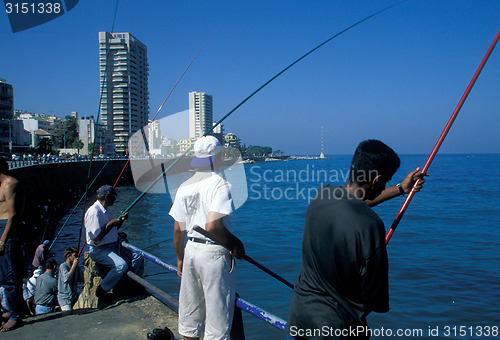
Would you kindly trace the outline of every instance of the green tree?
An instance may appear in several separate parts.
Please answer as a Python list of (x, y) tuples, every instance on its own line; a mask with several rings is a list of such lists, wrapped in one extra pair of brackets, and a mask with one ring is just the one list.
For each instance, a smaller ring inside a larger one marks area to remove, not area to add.
[(99, 146), (96, 144), (95, 146), (94, 143), (89, 143), (88, 147), (88, 151), (89, 155), (92, 155), (92, 148), (93, 150), (93, 155), (95, 156), (99, 154), (100, 153), (99, 150)]
[(70, 116), (69, 115), (65, 117), (66, 120), (64, 121), (63, 128), (56, 132), (56, 146), (60, 148), (72, 148), (80, 150), (84, 146), (83, 142), (79, 139), (78, 126), (76, 117)]
[(59, 151), (56, 150), (54, 140), (51, 138), (41, 138), (38, 143), (36, 150), (35, 148), (36, 153), (41, 154), (46, 154), (51, 153), (49, 154), (57, 155)]
[(272, 147), (251, 145), (245, 149), (245, 156), (263, 156), (270, 155), (272, 152)]

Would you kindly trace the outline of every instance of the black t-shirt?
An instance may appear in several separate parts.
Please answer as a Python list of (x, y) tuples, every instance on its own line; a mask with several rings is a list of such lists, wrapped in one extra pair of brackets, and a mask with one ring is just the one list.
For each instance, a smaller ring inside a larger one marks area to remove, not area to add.
[(286, 332), (298, 338), (314, 339), (335, 338), (342, 330), (366, 325), (366, 317), (371, 311), (384, 312), (389, 311), (388, 278), (388, 262), (385, 241), (385, 231), (383, 222), (373, 210), (362, 200), (351, 195), (343, 188), (327, 185), (320, 189), (307, 210), (302, 249), (302, 268), (297, 280), (291, 302)]

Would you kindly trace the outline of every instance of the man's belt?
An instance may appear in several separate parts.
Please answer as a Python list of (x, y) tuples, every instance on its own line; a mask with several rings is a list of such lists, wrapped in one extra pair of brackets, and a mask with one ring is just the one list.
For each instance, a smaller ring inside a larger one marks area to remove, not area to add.
[(213, 244), (215, 243), (210, 240), (206, 240), (198, 238), (193, 237), (189, 237), (189, 240), (196, 243), (209, 244)]

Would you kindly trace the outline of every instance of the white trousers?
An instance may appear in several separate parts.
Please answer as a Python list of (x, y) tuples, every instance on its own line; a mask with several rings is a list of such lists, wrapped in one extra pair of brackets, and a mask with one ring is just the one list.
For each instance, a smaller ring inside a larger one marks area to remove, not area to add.
[(179, 333), (184, 336), (191, 337), (200, 337), (205, 320), (205, 340), (214, 340), (229, 339), (234, 310), (235, 298), (235, 272), (231, 270), (231, 257), (228, 251), (219, 245), (196, 243), (188, 240), (185, 250), (179, 299)]

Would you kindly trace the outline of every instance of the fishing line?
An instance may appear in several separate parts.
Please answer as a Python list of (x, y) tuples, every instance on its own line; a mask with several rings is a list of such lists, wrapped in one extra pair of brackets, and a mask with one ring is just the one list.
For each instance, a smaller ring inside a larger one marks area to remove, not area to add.
[[(337, 37), (353, 28), (370, 19), (382, 13), (407, 1), (408, 0), (403, 0), (376, 12), (362, 19), (334, 35), (307, 52), (299, 58), (283, 69), (244, 99), (225, 115), (204, 134), (204, 137), (210, 133), (234, 112), (246, 102), (270, 83), (296, 64), (323, 46)], [(119, 217), (121, 217), (135, 206), (156, 183), (162, 179), (165, 174), (169, 170), (195, 146), (192, 145), (179, 156), (155, 179), (122, 213)]]
[[(56, 236), (49, 247), (49, 251), (50, 250), (56, 241), (62, 231), (65, 227), (71, 217), (79, 205), (80, 203), (84, 198), (87, 193), (87, 191), (85, 191), (83, 195), (82, 195), (77, 203), (72, 210)], [(103, 170), (109, 162), (109, 160), (108, 160), (101, 169), (95, 177), (89, 186), (90, 187), (91, 187), (100, 175)]]
[[(421, 170), (424, 175), (427, 171), (444, 140), (450, 129), (460, 110), (468, 96), (478, 77), (492, 52), (500, 37), (500, 30), (499, 30), (477, 69), (473, 77), (452, 114), (444, 129)], [(415, 184), (403, 203), (385, 237), (386, 244), (388, 244), (394, 232), (402, 218), (412, 199), (416, 191), (415, 190), (421, 181), (419, 179)]]
[(145, 250), (146, 250), (154, 247), (162, 243), (173, 240), (170, 238), (171, 239), (166, 239), (162, 241), (156, 243), (152, 245), (148, 246), (142, 249)]
[[(98, 123), (100, 118), (102, 101), (107, 72), (109, 64), (109, 55), (111, 52), (111, 48), (107, 48), (105, 68), (103, 76), (101, 89), (100, 94), (99, 106), (97, 115), (96, 119), (94, 123), (94, 138), (90, 154), (90, 159), (88, 172), (87, 179), (87, 183), (85, 192), (83, 196), (84, 198), (83, 206), (86, 207), (87, 197), (87, 193), (91, 186), (89, 182), (96, 145), (96, 141), (98, 129)], [(81, 222), (79, 233), (79, 237), (77, 249), (80, 248), (81, 238), (83, 228), (84, 224), (85, 213), (85, 209), (83, 209), (82, 217)], [(117, 15), (117, 12), (119, 4), (119, 0), (116, 1), (113, 21), (111, 29), (111, 34), (113, 34)], [(108, 163), (106, 161), (105, 167)]]
[[(195, 60), (215, 34), (221, 26), (219, 26), (206, 41), (198, 51), (174, 85), (160, 106), (151, 121), (154, 121), (168, 99), (180, 81), (191, 66)], [(146, 133), (149, 128), (149, 123), (145, 129), (141, 138), (138, 142), (133, 151), (130, 155), (125, 165), (118, 176), (113, 186), (115, 188), (121, 176), (130, 162), (130, 159), (134, 154), (140, 144)]]
[[(99, 176), (103, 170), (109, 162), (108, 160), (91, 183), (89, 185), (89, 182), (91, 175), (92, 164), (94, 155), (95, 145), (98, 130), (97, 125), (99, 120), (103, 95), (103, 91), (108, 67), (108, 62), (109, 58), (107, 53), (106, 56), (106, 61), (102, 84), (101, 87), (100, 95), (98, 112), (96, 120), (94, 122), (94, 139), (92, 145), (90, 156), (88, 172), (86, 180), (86, 189), (84, 193), (71, 212), (65, 222), (52, 242), (48, 250), (50, 250), (71, 217), (76, 210), (83, 198), (83, 206), (85, 207), (87, 199), (87, 194), (89, 189)], [(113, 21), (111, 31), (113, 34), (116, 20), (117, 13), (119, 2), (119, 0), (117, 0), (115, 7)], [(80, 227), (78, 245), (77, 249), (80, 248), (82, 230), (84, 221), (85, 210), (82, 215), (82, 218)]]
[(165, 272), (161, 272), (149, 274), (145, 274), (141, 277), (144, 278), (154, 276), (166, 274), (170, 274), (170, 272), (166, 271)]

